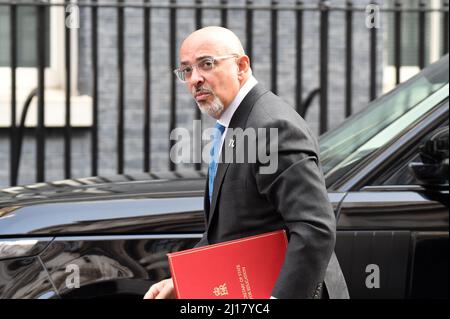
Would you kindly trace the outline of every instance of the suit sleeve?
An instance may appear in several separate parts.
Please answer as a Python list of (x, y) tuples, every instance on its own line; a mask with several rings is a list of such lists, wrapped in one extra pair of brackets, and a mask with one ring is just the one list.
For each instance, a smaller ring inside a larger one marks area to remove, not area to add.
[[(275, 298), (313, 298), (316, 291), (323, 281), (328, 263), (334, 247), (336, 224), (333, 209), (329, 201), (319, 160), (318, 151), (318, 145), (308, 128), (288, 120), (278, 120), (272, 121), (268, 127), (278, 128), (278, 136), (277, 151), (270, 154), (270, 158), (278, 164), (275, 172), (270, 174), (261, 173), (261, 163), (255, 166), (255, 179), (259, 191), (282, 217), (289, 234), (289, 240), (286, 257), (272, 294)], [(267, 150), (269, 147), (268, 142), (264, 142)]]
[(209, 245), (207, 238), (207, 235), (206, 230), (203, 234), (202, 238), (200, 240), (194, 247), (194, 248), (198, 248), (200, 247)]
[(198, 243), (193, 247), (196, 248), (209, 245), (209, 243), (207, 237), (207, 233), (208, 223), (207, 218), (208, 220), (208, 214), (205, 212), (210, 209), (209, 208), (208, 196), (209, 196), (208, 186), (208, 182), (209, 174), (207, 174), (205, 183), (204, 200), (204, 211), (205, 221), (204, 219), (205, 227), (205, 231), (202, 236), (202, 237)]

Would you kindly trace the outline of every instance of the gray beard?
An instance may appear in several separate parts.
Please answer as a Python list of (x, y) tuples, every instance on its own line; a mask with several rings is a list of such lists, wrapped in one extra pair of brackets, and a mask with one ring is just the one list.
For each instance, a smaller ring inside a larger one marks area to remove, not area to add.
[(214, 99), (212, 102), (208, 103), (203, 102), (199, 103), (200, 102), (196, 102), (199, 108), (203, 114), (206, 114), (216, 119), (218, 119), (222, 113), (224, 109), (224, 105), (223, 104), (218, 97), (214, 95)]

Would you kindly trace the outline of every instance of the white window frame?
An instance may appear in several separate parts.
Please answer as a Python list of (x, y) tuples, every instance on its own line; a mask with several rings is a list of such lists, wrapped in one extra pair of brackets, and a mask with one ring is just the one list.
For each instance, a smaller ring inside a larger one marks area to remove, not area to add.
[[(50, 6), (50, 66), (45, 68), (45, 87), (51, 89), (65, 89), (65, 63), (64, 50), (65, 44), (64, 23), (65, 25), (64, 16), (65, 6)], [(30, 89), (37, 87), (37, 67), (18, 67), (16, 70), (16, 87), (21, 90)], [(71, 79), (73, 84), (71, 92), (76, 92), (76, 85), (78, 58), (77, 54), (72, 53), (77, 51), (78, 47), (77, 34), (77, 29), (72, 29), (70, 42), (72, 54), (71, 56), (71, 68), (72, 74)], [(0, 76), (2, 80), (1, 92), (6, 91), (10, 91), (11, 87), (11, 67), (0, 67)], [(53, 1), (54, 4), (62, 1)]]
[[(45, 102), (46, 106), (45, 117), (45, 125), (48, 127), (60, 127), (65, 125), (65, 92), (66, 88), (65, 73), (65, 17), (64, 13), (67, 7), (60, 5), (52, 5), (50, 8), (50, 56), (49, 67), (45, 67)], [(71, 114), (72, 119), (71, 125), (77, 127), (88, 127), (92, 125), (91, 104), (91, 98), (87, 96), (79, 96), (77, 84), (78, 74), (78, 28), (72, 28), (70, 33), (71, 59), (71, 89), (70, 87), (72, 109)], [(37, 87), (37, 83), (38, 72), (37, 67), (18, 67), (16, 70), (16, 97), (17, 101), (16, 110), (16, 118), (18, 123), (24, 102), (31, 90)], [(2, 81), (0, 88), (0, 127), (9, 127), (11, 124), (11, 76), (12, 71), (10, 67), (0, 67), (0, 77)], [(36, 99), (33, 99), (27, 116), (26, 127), (32, 127), (36, 126)], [(60, 3), (64, 0), (56, 0), (51, 3)], [(72, 1), (74, 4), (78, 1)]]
[[(440, 26), (441, 12), (432, 12), (428, 14), (430, 21), (430, 50), (429, 55), (430, 63), (437, 61), (440, 57), (440, 53), (441, 49), (440, 44), (442, 36), (442, 30)], [(384, 47), (383, 70), (383, 84), (382, 93), (388, 92), (396, 86), (395, 81), (396, 67), (393, 65), (388, 65), (387, 60), (388, 52), (386, 47)], [(416, 74), (420, 72), (419, 66), (400, 66), (400, 82), (404, 82)], [(430, 8), (438, 9), (441, 8), (441, 4), (440, 0), (430, 0)]]

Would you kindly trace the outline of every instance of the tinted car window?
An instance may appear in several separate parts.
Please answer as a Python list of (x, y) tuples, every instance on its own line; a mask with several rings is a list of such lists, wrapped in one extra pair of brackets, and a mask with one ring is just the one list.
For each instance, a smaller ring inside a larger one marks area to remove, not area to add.
[[(409, 163), (416, 162), (422, 162), (419, 152), (419, 148), (421, 144), (420, 143), (414, 147), (404, 154), (400, 154), (397, 158), (393, 160), (394, 165), (389, 169), (383, 172), (383, 174), (373, 181), (370, 185), (374, 186), (389, 185), (419, 185), (421, 184), (416, 178), (412, 172), (409, 167)], [(450, 122), (446, 121), (438, 127), (448, 126)]]
[(327, 181), (337, 180), (361, 161), (379, 148), (388, 143), (405, 128), (448, 97), (448, 55), (440, 60), (394, 90), (369, 104), (367, 108), (351, 117), (338, 128), (325, 134), (320, 138), (321, 160)]
[(402, 165), (394, 170), (388, 173), (392, 174), (389, 176), (385, 176), (388, 174), (385, 174), (376, 180), (372, 185), (418, 185), (419, 181), (415, 177), (410, 170), (408, 166), (410, 162), (420, 162), (420, 156), (417, 147), (410, 158), (400, 158), (399, 161)]

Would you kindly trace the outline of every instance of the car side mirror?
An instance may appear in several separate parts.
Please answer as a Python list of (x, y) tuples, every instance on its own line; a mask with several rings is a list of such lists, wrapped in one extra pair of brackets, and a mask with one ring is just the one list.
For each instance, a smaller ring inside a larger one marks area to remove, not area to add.
[(419, 181), (425, 185), (440, 186), (447, 186), (448, 188), (449, 182), (448, 172), (449, 164), (449, 128), (447, 125), (446, 127), (442, 127), (434, 131), (426, 137), (423, 144), (419, 148), (421, 162), (413, 162), (409, 164), (409, 167), (412, 171), (414, 175)]

